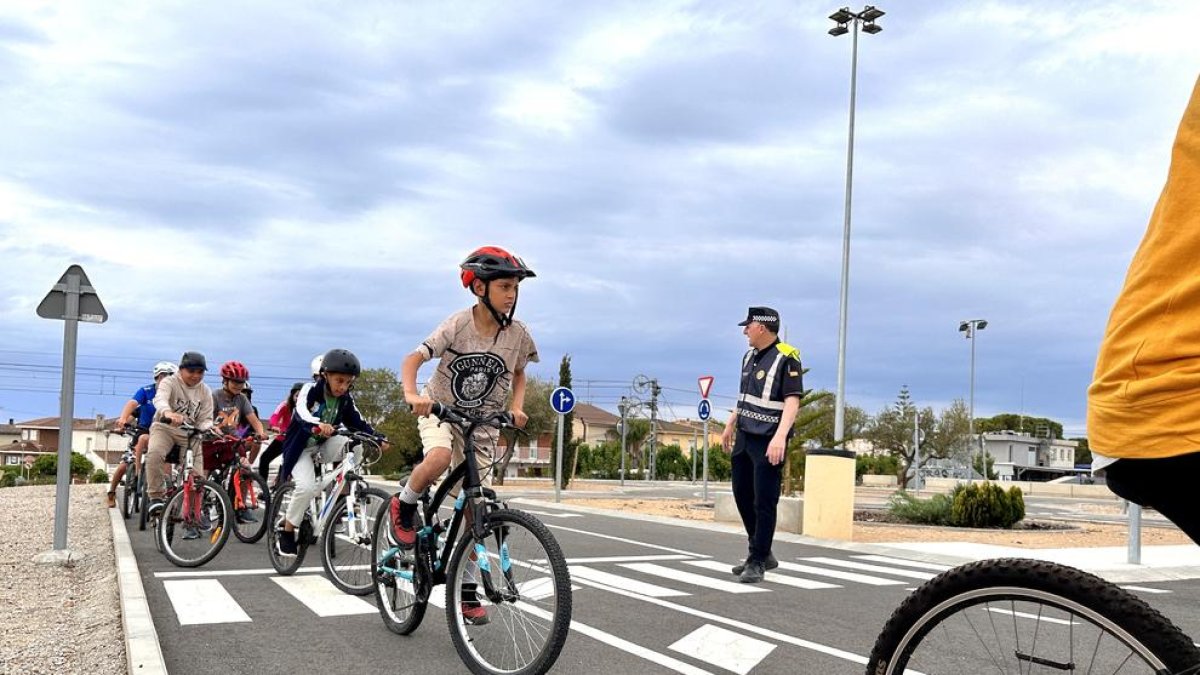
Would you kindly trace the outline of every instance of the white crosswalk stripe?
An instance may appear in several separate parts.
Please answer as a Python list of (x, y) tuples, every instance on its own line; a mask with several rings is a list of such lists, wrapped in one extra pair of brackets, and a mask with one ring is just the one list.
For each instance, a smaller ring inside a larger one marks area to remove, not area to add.
[[(810, 590), (841, 588), (837, 585), (825, 582), (784, 575), (769, 571), (765, 575), (765, 581), (772, 583)], [(686, 561), (685, 564), (705, 569), (731, 574), (730, 570), (733, 565), (710, 560), (702, 560), (698, 561)]]
[(875, 586), (894, 585), (900, 585), (906, 583), (902, 581), (840, 570), (834, 570), (808, 565), (780, 561), (778, 569), (834, 578), (846, 581), (851, 581)]
[(930, 572), (923, 572), (893, 568), (880, 565), (823, 557), (805, 557), (804, 561), (863, 571), (888, 574), (908, 578), (924, 580), (932, 579), (936, 575)]
[(181, 625), (214, 624), (242, 622), (250, 622), (251, 619), (230, 593), (223, 587), (220, 581), (214, 579), (164, 580), (164, 587)]
[(703, 588), (737, 594), (768, 592), (768, 590), (751, 584), (719, 580), (709, 576), (686, 572), (651, 563), (627, 563), (620, 566), (642, 573), (666, 578), (676, 582), (694, 585)]
[(298, 575), (285, 577), (277, 576), (269, 578), (319, 617), (341, 616), (376, 613), (376, 607), (360, 597), (346, 594), (338, 589), (326, 578), (320, 575)]
[(942, 572), (951, 569), (951, 566), (920, 561), (915, 561), (879, 555), (856, 555), (852, 558), (869, 562), (874, 562), (913, 568), (931, 570), (937, 572)]
[(650, 597), (676, 597), (690, 595), (688, 593), (636, 580), (625, 576), (614, 574), (582, 565), (570, 565), (569, 570), (571, 576)]

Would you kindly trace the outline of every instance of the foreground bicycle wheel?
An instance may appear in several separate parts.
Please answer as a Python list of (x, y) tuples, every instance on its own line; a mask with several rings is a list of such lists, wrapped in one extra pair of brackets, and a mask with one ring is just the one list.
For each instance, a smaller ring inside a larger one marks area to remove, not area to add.
[[(240, 471), (235, 468), (229, 479), (230, 488), (229, 495), (234, 504), (234, 534), (241, 542), (252, 544), (260, 540), (265, 533), (269, 522), (270, 502), (270, 492), (266, 481), (254, 471)], [(239, 504), (235, 494), (239, 489), (241, 498)]]
[(271, 497), (267, 531), (269, 556), (273, 567), (280, 574), (286, 576), (294, 574), (301, 566), (312, 538), (311, 513), (307, 510), (301, 523), (294, 530), (297, 552), (294, 556), (285, 555), (280, 552), (278, 541), (278, 535), (293, 497), (295, 489), (294, 483), (289, 481), (277, 489)]
[(416, 565), (417, 549), (402, 550), (396, 544), (392, 534), (392, 522), (389, 511), (389, 500), (385, 500), (376, 512), (371, 556), (375, 598), (381, 617), (388, 629), (397, 634), (408, 635), (417, 629), (424, 618), (432, 586), (427, 565)]
[(190, 493), (193, 502), (190, 506), (185, 503), (189, 493), (184, 488), (176, 492), (166, 503), (157, 523), (156, 539), (164, 556), (178, 567), (197, 567), (210, 561), (218, 554), (228, 539), (231, 519), (231, 509), (228, 497), (222, 488), (210, 480), (196, 480), (194, 490)]
[(1139, 598), (1093, 575), (1054, 563), (1021, 559), (998, 559), (973, 563), (944, 572), (914, 591), (891, 616), (877, 640), (867, 664), (867, 675), (898, 675), (908, 669), (931, 675), (958, 673), (1090, 673), (1155, 674), (1200, 672), (1200, 652), (1187, 636)]
[(325, 527), (320, 537), (322, 563), (329, 580), (343, 592), (354, 595), (366, 595), (372, 592), (374, 585), (371, 569), (374, 521), (379, 510), (389, 499), (389, 494), (378, 488), (368, 487), (358, 489), (356, 503), (350, 504), (346, 498), (339, 498), (326, 521)]
[[(456, 650), (470, 670), (477, 674), (538, 674), (547, 672), (559, 656), (569, 630), (572, 608), (571, 586), (566, 561), (559, 546), (547, 528), (532, 515), (517, 510), (501, 509), (490, 513), (487, 536), (481, 543), (474, 540), (469, 530), (458, 541), (448, 569), (446, 605), (447, 617)], [(489, 596), (485, 591), (488, 578), (495, 592)]]

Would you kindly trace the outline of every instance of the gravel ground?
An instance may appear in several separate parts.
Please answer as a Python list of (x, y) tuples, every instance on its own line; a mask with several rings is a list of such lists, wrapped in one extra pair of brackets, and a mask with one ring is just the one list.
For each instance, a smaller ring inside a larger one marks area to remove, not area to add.
[(0, 673), (86, 673), (90, 675), (117, 675), (127, 671), (110, 519), (103, 503), (104, 485), (75, 485), (71, 487), (67, 548), (85, 557), (73, 567), (39, 566), (31, 561), (36, 554), (52, 549), (55, 486), (36, 486), (0, 489), (0, 608)]

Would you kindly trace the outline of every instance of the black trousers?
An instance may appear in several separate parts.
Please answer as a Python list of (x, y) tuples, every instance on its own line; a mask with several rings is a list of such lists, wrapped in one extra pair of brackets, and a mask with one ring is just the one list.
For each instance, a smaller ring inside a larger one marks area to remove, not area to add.
[(748, 434), (738, 429), (731, 456), (733, 495), (749, 541), (748, 558), (763, 562), (771, 552), (777, 517), (777, 507), (780, 495), (784, 462), (774, 466), (767, 460), (766, 453), (771, 436)]
[(282, 448), (283, 442), (281, 436), (276, 436), (268, 446), (263, 450), (258, 459), (258, 473), (265, 480), (269, 482), (269, 466), (271, 462), (282, 454)]
[(1104, 469), (1107, 486), (1119, 496), (1137, 504), (1153, 508), (1173, 522), (1196, 543), (1200, 545), (1200, 507), (1197, 503), (1195, 492), (1195, 483), (1200, 474), (1200, 451), (1168, 458), (1156, 459), (1121, 459)]

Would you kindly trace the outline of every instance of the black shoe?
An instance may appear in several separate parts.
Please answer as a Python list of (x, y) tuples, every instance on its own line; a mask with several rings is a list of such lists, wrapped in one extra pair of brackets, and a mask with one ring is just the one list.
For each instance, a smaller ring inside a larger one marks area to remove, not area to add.
[(755, 560), (749, 560), (746, 564), (739, 578), (740, 583), (758, 583), (764, 580), (765, 573), (764, 564)]
[[(770, 570), (778, 568), (779, 565), (773, 554), (769, 553), (764, 563), (764, 570)], [(730, 569), (733, 575), (741, 575), (749, 558), (747, 558), (745, 562)]]
[(280, 529), (277, 534), (277, 540), (280, 553), (286, 555), (293, 556), (297, 554), (297, 549), (294, 531), (289, 531)]

